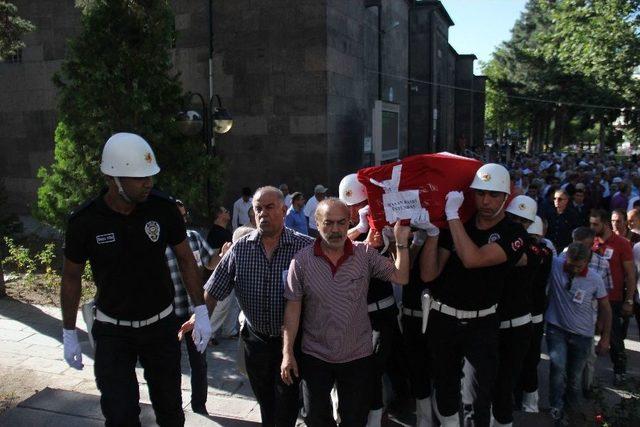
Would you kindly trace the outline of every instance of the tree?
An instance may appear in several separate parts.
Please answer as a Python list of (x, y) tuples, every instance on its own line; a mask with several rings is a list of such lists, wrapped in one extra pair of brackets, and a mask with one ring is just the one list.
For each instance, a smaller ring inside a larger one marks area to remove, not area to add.
[(15, 54), (25, 45), (19, 38), (24, 34), (32, 31), (36, 28), (31, 22), (17, 16), (17, 7), (11, 3), (0, 0), (0, 61)]
[(54, 81), (59, 90), (59, 121), (55, 134), (54, 162), (50, 168), (41, 168), (38, 175), (43, 181), (38, 193), (37, 217), (53, 225), (61, 228), (69, 211), (98, 191), (104, 184), (99, 171), (99, 162), (102, 147), (109, 136), (116, 132), (125, 131), (136, 133), (145, 138), (152, 146), (162, 170), (157, 179), (158, 186), (183, 200), (194, 209), (205, 211), (204, 183), (208, 175), (213, 183), (219, 183), (220, 168), (216, 160), (204, 155), (204, 148), (197, 139), (188, 139), (180, 136), (176, 129), (175, 116), (182, 106), (182, 92), (177, 73), (173, 73), (169, 50), (174, 40), (173, 15), (167, 1), (137, 0), (120, 0), (106, 1), (84, 1), (80, 35), (70, 43), (69, 53)]

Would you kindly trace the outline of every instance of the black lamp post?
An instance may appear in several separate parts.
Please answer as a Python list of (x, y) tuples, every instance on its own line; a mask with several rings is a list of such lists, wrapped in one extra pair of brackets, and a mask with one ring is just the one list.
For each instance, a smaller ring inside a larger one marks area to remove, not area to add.
[[(185, 99), (185, 108), (177, 115), (177, 125), (180, 132), (185, 136), (192, 137), (201, 133), (207, 157), (215, 155), (215, 133), (227, 133), (233, 127), (233, 120), (229, 112), (224, 108), (218, 95), (211, 97), (207, 103), (201, 94), (194, 92), (187, 92)], [(207, 175), (206, 185), (207, 201), (207, 212), (211, 215), (211, 184)], [(192, 104), (194, 98), (199, 99), (202, 113), (188, 109)], [(217, 108), (212, 106), (214, 98), (218, 104)]]

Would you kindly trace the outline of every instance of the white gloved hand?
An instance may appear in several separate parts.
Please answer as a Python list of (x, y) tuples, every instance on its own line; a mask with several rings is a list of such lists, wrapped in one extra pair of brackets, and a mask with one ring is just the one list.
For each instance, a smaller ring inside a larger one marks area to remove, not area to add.
[(459, 219), (459, 214), (458, 212), (464, 201), (464, 196), (462, 192), (456, 191), (452, 191), (447, 194), (445, 198), (446, 202), (445, 208), (445, 212), (447, 220)]
[(425, 242), (427, 237), (427, 233), (425, 230), (419, 229), (415, 231), (414, 230), (412, 239), (411, 244), (414, 247), (419, 247), (423, 246)]
[(411, 226), (425, 231), (428, 236), (434, 237), (439, 235), (439, 229), (431, 223), (428, 211), (424, 208), (422, 208), (419, 215), (411, 220)]
[(78, 370), (82, 370), (83, 366), (82, 359), (82, 351), (79, 344), (76, 331), (74, 328), (73, 330), (63, 329), (63, 336), (64, 358), (70, 367), (74, 368)]
[(365, 233), (369, 230), (369, 226), (367, 218), (368, 215), (370, 210), (368, 205), (358, 210), (359, 218), (359, 222), (356, 228), (360, 233)]
[(194, 311), (195, 321), (192, 334), (193, 340), (197, 350), (202, 354), (205, 350), (211, 337), (212, 331), (208, 311), (205, 304), (194, 307)]

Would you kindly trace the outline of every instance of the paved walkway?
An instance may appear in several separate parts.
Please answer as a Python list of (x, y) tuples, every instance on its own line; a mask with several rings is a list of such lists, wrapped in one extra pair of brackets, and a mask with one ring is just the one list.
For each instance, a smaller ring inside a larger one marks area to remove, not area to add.
[[(79, 338), (83, 351), (84, 370), (80, 371), (68, 367), (62, 356), (60, 309), (54, 307), (36, 306), (9, 299), (1, 299), (0, 304), (0, 368), (21, 372), (39, 383), (38, 390), (46, 389), (22, 403), (19, 407), (0, 416), (0, 425), (57, 425), (67, 427), (78, 425), (102, 425), (103, 421), (99, 409), (98, 393), (93, 374), (93, 358), (82, 316), (78, 315)], [(208, 348), (207, 353), (209, 368), (209, 394), (207, 407), (211, 417), (207, 419), (192, 413), (190, 409), (190, 379), (186, 351), (183, 346), (182, 381), (183, 404), (189, 425), (216, 425), (231, 426), (258, 425), (260, 418), (259, 409), (251, 391), (248, 379), (238, 372), (235, 365), (237, 340), (222, 339), (219, 346)], [(636, 322), (632, 320), (626, 345), (629, 357), (629, 375), (640, 379), (640, 347)], [(617, 401), (622, 393), (610, 386), (612, 374), (609, 358), (600, 357), (597, 363), (597, 375), (605, 388), (605, 397), (610, 401)], [(548, 357), (544, 353), (540, 369), (541, 408), (548, 407)], [(540, 427), (550, 425), (548, 417), (541, 415), (517, 414), (515, 425)], [(153, 424), (153, 415), (148, 405), (143, 405), (142, 418), (145, 425)], [(149, 404), (148, 387), (140, 386), (141, 402)], [(410, 425), (412, 418), (411, 414), (402, 420), (388, 425)], [(138, 380), (142, 385), (146, 384), (141, 368), (137, 368)], [(17, 419), (25, 422), (16, 424)]]

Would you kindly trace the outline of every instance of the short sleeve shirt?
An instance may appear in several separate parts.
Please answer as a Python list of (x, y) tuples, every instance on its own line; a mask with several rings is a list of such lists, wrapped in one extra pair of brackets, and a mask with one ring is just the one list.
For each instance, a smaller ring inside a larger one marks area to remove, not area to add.
[(538, 246), (540, 250), (540, 265), (535, 274), (532, 287), (532, 315), (536, 315), (543, 314), (547, 306), (547, 284), (553, 261), (553, 254), (551, 249), (542, 241)]
[(130, 214), (124, 215), (109, 208), (103, 197), (104, 193), (71, 215), (66, 229), (64, 254), (66, 258), (75, 263), (82, 264), (89, 261), (97, 288), (96, 307), (107, 315), (120, 320), (144, 320), (160, 312), (173, 303), (174, 290), (165, 256), (166, 245), (174, 246), (184, 241), (186, 237), (185, 224), (173, 200), (154, 190), (145, 202), (139, 203)]
[(612, 233), (610, 237), (605, 241), (596, 237), (593, 248), (596, 253), (608, 260), (611, 272), (613, 287), (609, 294), (610, 301), (623, 301), (624, 281), (625, 277), (623, 263), (629, 261), (633, 262), (632, 248), (630, 242), (624, 238)]
[(449, 258), (441, 274), (431, 287), (433, 298), (456, 309), (467, 310), (482, 310), (497, 304), (503, 289), (506, 274), (517, 262), (524, 252), (524, 246), (527, 235), (523, 227), (505, 217), (491, 229), (481, 230), (476, 227), (474, 217), (465, 224), (465, 230), (472, 241), (479, 247), (493, 243), (498, 244), (507, 256), (507, 261), (501, 264), (488, 267), (469, 269), (465, 267), (456, 252), (450, 230), (442, 230), (439, 245), (450, 252)]
[(312, 196), (307, 202), (303, 210), (305, 216), (308, 217), (308, 228), (310, 229), (317, 230), (317, 225), (315, 219), (315, 213), (318, 203), (318, 202), (315, 196)]
[(560, 257), (554, 258), (549, 281), (549, 305), (546, 312), (545, 318), (547, 322), (578, 335), (590, 337), (594, 336), (594, 320), (597, 310), (592, 304), (594, 300), (606, 298), (607, 294), (602, 278), (589, 267), (585, 276), (576, 275), (570, 283), (569, 277), (564, 270), (564, 259)]
[(210, 247), (215, 250), (221, 249), (225, 242), (232, 242), (232, 235), (231, 231), (226, 228), (220, 226), (216, 224), (213, 224), (207, 236), (207, 242)]
[(373, 351), (371, 336), (372, 332), (367, 309), (367, 292), (371, 278), (375, 278), (388, 282), (392, 278), (395, 268), (391, 260), (379, 254), (374, 247), (356, 241), (352, 245), (352, 253), (340, 260), (336, 268), (318, 249), (319, 243), (301, 250), (292, 260), (285, 290), (285, 298), (296, 301), (303, 301), (302, 332), (302, 352), (330, 363), (344, 363), (371, 355)]
[(259, 230), (254, 231), (235, 242), (224, 256), (205, 285), (206, 291), (217, 300), (223, 300), (234, 290), (240, 306), (250, 326), (259, 333), (272, 336), (280, 336), (283, 322), (285, 300), (283, 295), (289, 266), (294, 255), (301, 249), (313, 243), (313, 239), (308, 236), (300, 234), (283, 226), (283, 230), (278, 246), (268, 259), (262, 245)]
[(516, 318), (531, 313), (532, 305), (532, 292), (534, 280), (542, 261), (542, 251), (532, 238), (528, 236), (525, 241), (525, 252), (527, 256), (527, 260), (526, 265), (520, 266), (515, 266), (509, 269), (505, 278), (505, 285), (500, 300), (498, 308), (498, 313), (501, 320), (507, 320)]

